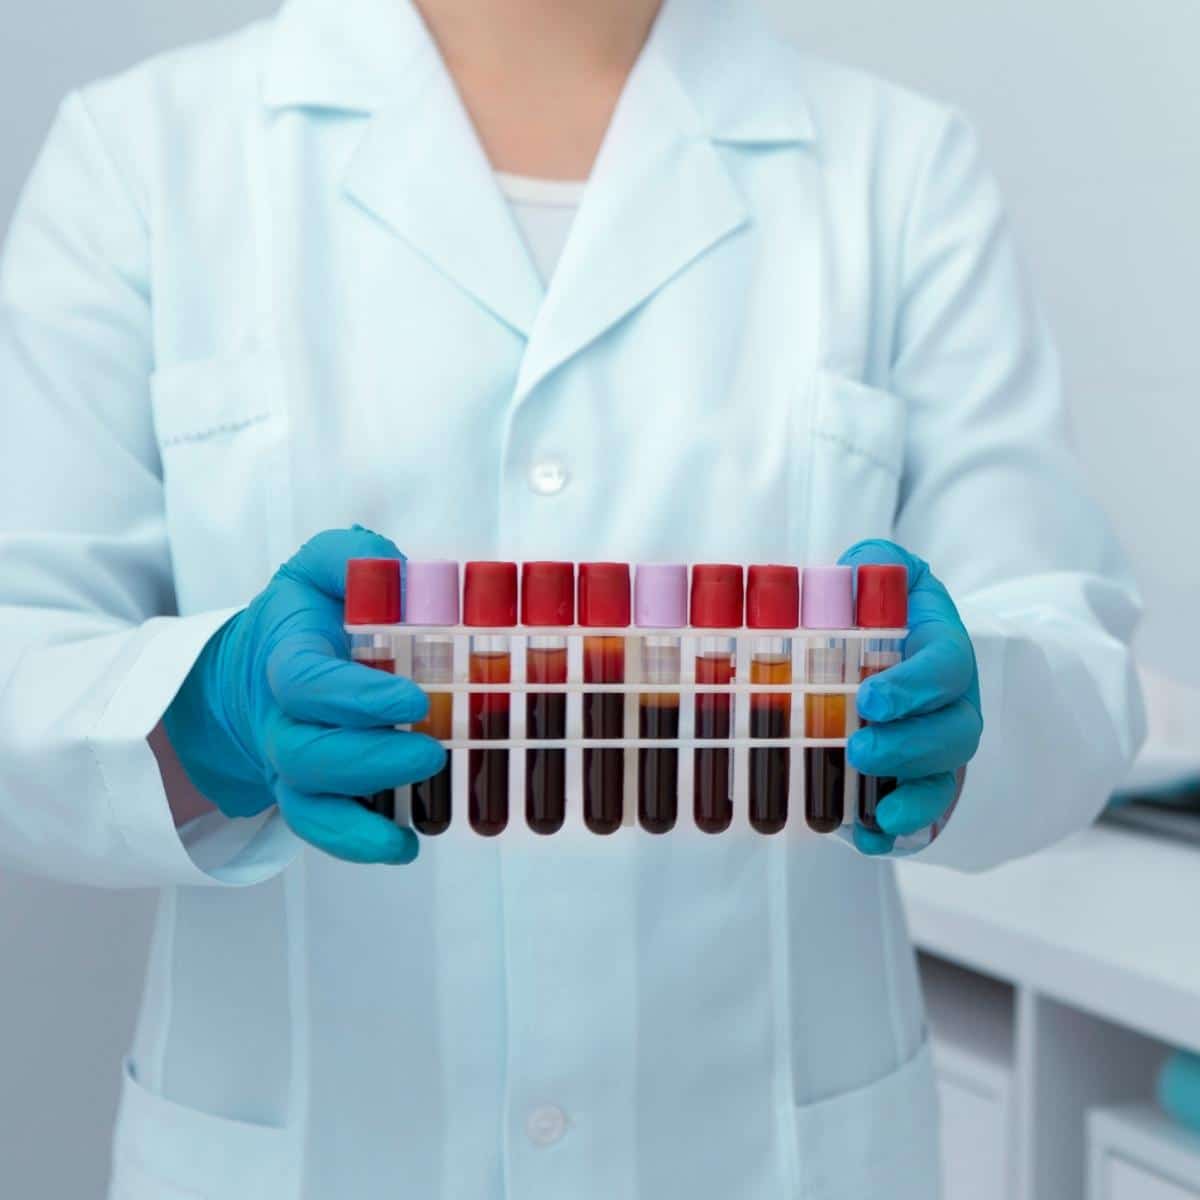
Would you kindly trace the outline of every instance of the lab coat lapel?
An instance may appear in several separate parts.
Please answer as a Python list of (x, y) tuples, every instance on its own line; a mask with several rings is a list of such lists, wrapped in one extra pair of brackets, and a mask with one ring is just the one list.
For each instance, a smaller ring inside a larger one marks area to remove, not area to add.
[(347, 195), (394, 230), (420, 253), (491, 312), (524, 335), (529, 334), (542, 299), (542, 285), (451, 80), (432, 48), (407, 99), (376, 114), (349, 166), (345, 181)]
[(517, 385), (517, 399), (529, 393), (541, 380), (649, 298), (671, 278), (746, 222), (746, 211), (712, 143), (700, 136), (684, 95), (656, 55), (647, 53), (639, 60), (617, 108), (573, 228), (535, 326)]
[(762, 147), (811, 139), (812, 129), (799, 81), (800, 63), (759, 21), (744, 0), (667, 0), (618, 105), (561, 262), (547, 295), (436, 45), (409, 0), (288, 0), (278, 20), (264, 78), (264, 100), (270, 108), (307, 107), (367, 114), (367, 129), (345, 172), (345, 193), (504, 322), (529, 339), (514, 398), (519, 403), (540, 381), (652, 297), (656, 291), (745, 225), (749, 217), (724, 158), (743, 146)]
[(536, 321), (514, 396), (518, 403), (547, 376), (651, 298), (661, 288), (746, 225), (750, 217), (725, 160), (739, 144), (760, 147), (810, 140), (812, 132), (807, 106), (798, 88), (797, 56), (764, 28), (739, 0), (666, 0), (652, 34), (626, 85), (597, 160), (572, 232)]
[(452, 80), (429, 32), (408, 0), (291, 0), (281, 12), (267, 60), (263, 100), (275, 109), (292, 107), (365, 113), (367, 128), (346, 169), (343, 184), (346, 196), (411, 245), (424, 258), (501, 320), (527, 337), (544, 295), (542, 285)]

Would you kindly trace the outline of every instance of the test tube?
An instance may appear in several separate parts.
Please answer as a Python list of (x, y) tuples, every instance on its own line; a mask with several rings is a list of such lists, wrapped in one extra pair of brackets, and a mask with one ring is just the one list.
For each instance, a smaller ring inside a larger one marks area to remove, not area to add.
[[(630, 573), (628, 563), (581, 563), (579, 568), (578, 589), (578, 620), (583, 627), (618, 629), (628, 627), (631, 617)], [(593, 833), (607, 835), (618, 831), (623, 821), (624, 750), (618, 748), (583, 749), (584, 822)], [(624, 637), (610, 634), (584, 637), (583, 647), (584, 683), (624, 683)], [(624, 738), (624, 696), (620, 693), (584, 693), (582, 699), (583, 738)]]
[[(344, 618), (347, 625), (389, 625), (401, 621), (401, 560), (386, 558), (356, 558), (347, 562), (344, 608)], [(391, 635), (382, 633), (352, 633), (350, 637), (350, 653), (352, 660), (374, 669), (395, 673), (395, 651)], [(395, 820), (395, 789), (387, 789), (357, 800), (362, 806), (390, 820)]]
[[(642, 630), (679, 629), (687, 624), (688, 578), (685, 564), (641, 564), (636, 567), (634, 589), (635, 625)], [(658, 835), (671, 831), (677, 822), (679, 748), (658, 748), (640, 744), (638, 752), (638, 822), (644, 830)], [(678, 685), (681, 677), (681, 640), (678, 634), (646, 633), (641, 639), (641, 678), (645, 683)], [(678, 691), (641, 693), (639, 697), (639, 740), (644, 743), (660, 739), (678, 739), (680, 723), (680, 697)]]
[[(844, 747), (806, 747), (804, 753), (807, 825), (818, 833), (832, 833), (843, 824), (845, 809), (846, 756)], [(853, 570), (849, 567), (807, 567), (803, 573), (802, 600), (802, 622), (806, 630), (847, 630), (853, 622)], [(813, 685), (843, 684), (846, 679), (846, 641), (839, 637), (809, 637), (806, 644), (805, 680)], [(842, 738), (846, 737), (846, 695), (838, 693), (824, 694), (805, 694), (805, 735), (810, 738)]]
[[(521, 593), (522, 623), (530, 627), (568, 627), (574, 624), (574, 566), (567, 562), (528, 562), (523, 565)], [(553, 748), (526, 751), (526, 820), (530, 829), (543, 836), (555, 833), (562, 827), (565, 817), (565, 749)], [(530, 635), (526, 651), (526, 678), (529, 683), (566, 684), (568, 671), (566, 636), (556, 635)], [(526, 697), (527, 738), (531, 740), (561, 740), (566, 738), (566, 693), (530, 693)]]
[[(907, 567), (897, 564), (865, 564), (858, 567), (856, 622), (861, 629), (901, 629), (907, 625), (908, 583)], [(894, 778), (871, 776), (859, 773), (857, 817), (859, 824), (873, 832), (881, 832), (876, 819), (876, 811), (879, 803), (896, 788), (897, 782)], [(873, 638), (863, 643), (860, 681), (885, 670), (901, 661), (904, 641), (893, 638)]]
[[(782, 832), (787, 822), (789, 802), (790, 750), (786, 747), (770, 747), (750, 750), (749, 822), (761, 835)], [(789, 630), (799, 626), (799, 570), (794, 566), (752, 565), (747, 572), (747, 626), (752, 629)], [(792, 639), (785, 636), (758, 637), (753, 644), (750, 672), (752, 684), (792, 685)], [(751, 693), (749, 729), (751, 738), (789, 738), (791, 734), (791, 696), (787, 693)]]
[[(452, 628), (459, 623), (459, 570), (456, 561), (409, 561), (406, 566), (406, 622), (411, 625)], [(412, 824), (417, 831), (428, 836), (441, 834), (450, 826), (452, 814), (452, 766), (449, 754), (445, 766), (434, 777), (413, 784), (411, 790)], [(453, 633), (416, 633), (413, 638), (413, 679), (420, 684), (450, 684), (453, 680)], [(413, 726), (414, 730), (443, 741), (453, 737), (453, 695), (447, 691), (429, 695), (429, 714), (425, 720)]]
[[(513, 562), (468, 562), (465, 568), (464, 595), (464, 625), (501, 630), (517, 625), (517, 567)], [(483, 836), (496, 836), (506, 828), (509, 814), (509, 749), (474, 749), (470, 750), (468, 772), (469, 818), (472, 829)], [(511, 684), (511, 637), (505, 634), (477, 634), (470, 638), (469, 677), (471, 683)], [(506, 693), (471, 693), (469, 700), (469, 731), (471, 740), (507, 740), (510, 736), (510, 695)]]
[[(739, 629), (743, 619), (744, 584), (742, 566), (726, 564), (699, 564), (693, 567), (691, 593), (691, 625), (700, 629)], [(694, 751), (694, 817), (697, 827), (705, 833), (718, 834), (728, 829), (732, 821), (732, 749), (729, 745), (699, 748)], [(694, 680), (698, 684), (730, 685), (735, 677), (735, 637), (714, 635), (698, 638)], [(733, 700), (730, 692), (697, 693), (695, 697), (695, 739), (729, 741), (733, 722)]]

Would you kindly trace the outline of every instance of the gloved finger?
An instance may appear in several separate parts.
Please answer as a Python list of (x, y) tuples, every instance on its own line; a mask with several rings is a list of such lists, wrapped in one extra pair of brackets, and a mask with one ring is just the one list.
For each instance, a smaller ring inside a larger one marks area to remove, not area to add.
[(857, 707), (862, 717), (873, 722), (886, 722), (936, 711), (967, 695), (975, 675), (975, 657), (969, 637), (960, 626), (940, 622), (921, 626), (910, 635), (904, 660), (863, 682), (858, 692)]
[(314, 588), (335, 599), (344, 599), (346, 566), (350, 559), (367, 557), (404, 559), (404, 555), (390, 539), (357, 525), (350, 529), (324, 531), (316, 535), (302, 546), (292, 558), (280, 568), (277, 577), (287, 578)]
[(446, 752), (440, 743), (422, 734), (390, 730), (345, 729), (300, 722), (277, 710), (268, 718), (266, 730), (266, 754), (273, 768), (283, 780), (301, 792), (361, 796), (419, 781), (437, 774), (445, 764)]
[(342, 727), (384, 727), (421, 721), (428, 715), (429, 703), (425, 694), (412, 680), (339, 657), (326, 638), (313, 631), (285, 635), (270, 652), (266, 666), (269, 687), (283, 712), (297, 720)]
[(929, 827), (942, 818), (953, 802), (958, 788), (957, 778), (954, 772), (944, 772), (904, 782), (880, 802), (876, 811), (876, 822), (887, 834), (898, 836), (910, 835)]
[[(954, 664), (939, 661), (917, 668), (917, 675), (892, 680), (892, 687), (904, 686), (910, 694), (889, 698), (883, 675), (891, 677), (901, 664), (878, 676), (879, 682), (865, 683), (860, 696), (867, 709), (859, 709), (868, 720), (888, 720), (884, 714), (894, 702), (896, 716), (902, 715), (904, 703), (910, 705), (909, 712), (930, 711), (938, 706), (934, 696), (939, 693), (945, 702), (964, 694), (979, 711), (979, 688), (974, 652), (970, 639), (949, 591), (933, 573), (926, 561), (885, 539), (869, 539), (855, 544), (839, 560), (843, 565), (894, 564), (905, 566), (908, 574), (908, 624), (910, 632), (905, 648), (905, 660), (916, 658), (923, 650), (948, 637), (955, 641), (965, 655)], [(965, 686), (961, 685), (962, 666), (969, 661), (969, 674)], [(950, 672), (944, 681), (936, 680), (936, 672), (944, 668)], [(872, 710), (877, 703), (880, 716), (875, 716)], [(929, 679), (920, 679), (928, 668)], [(949, 648), (939, 653), (951, 654)]]
[(967, 700), (962, 699), (935, 712), (892, 722), (865, 726), (854, 733), (848, 742), (847, 753), (851, 764), (862, 773), (875, 776), (914, 779), (960, 768), (973, 757), (978, 747), (982, 730), (982, 721), (976, 708)]
[(839, 558), (839, 565), (858, 566), (864, 564), (902, 565), (908, 570), (910, 592), (928, 567), (927, 563), (890, 540), (874, 538), (862, 540), (854, 544)]
[(370, 812), (346, 796), (307, 793), (296, 790), (283, 781), (277, 781), (275, 788), (276, 799), (284, 820), (297, 836), (321, 850), (337, 858), (357, 863), (408, 864), (417, 857), (419, 849), (418, 839), (412, 830), (400, 827), (380, 815)]
[(870, 830), (856, 823), (853, 830), (853, 839), (855, 847), (863, 854), (869, 856), (878, 856), (885, 855), (891, 852), (894, 846), (894, 838), (889, 835)]

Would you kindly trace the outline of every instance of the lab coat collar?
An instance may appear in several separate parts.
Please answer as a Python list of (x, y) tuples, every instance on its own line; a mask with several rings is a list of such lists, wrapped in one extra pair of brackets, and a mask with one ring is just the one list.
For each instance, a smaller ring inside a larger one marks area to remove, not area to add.
[[(647, 49), (667, 64), (694, 106), (702, 131), (715, 141), (762, 144), (812, 141), (815, 132), (802, 88), (802, 67), (797, 56), (766, 27), (749, 0), (665, 0)], [(273, 23), (261, 90), (269, 108), (312, 107), (371, 113), (411, 96), (409, 74), (416, 62), (433, 51), (432, 42), (411, 0), (287, 0)]]
[(722, 156), (721, 143), (768, 145), (811, 140), (809, 112), (799, 91), (801, 64), (796, 54), (772, 36), (737, 0), (666, 0), (617, 108), (551, 288), (546, 293), (434, 41), (410, 0), (288, 0), (277, 21), (264, 75), (264, 99), (271, 108), (318, 107), (369, 114), (371, 119), (348, 164), (343, 186), (351, 199), (406, 240), (415, 250), (528, 341), (513, 401), (519, 402), (549, 374), (638, 307), (666, 282), (748, 221), (744, 205)]
[(412, 62), (425, 50), (425, 33), (421, 19), (409, 0), (285, 0), (270, 29), (262, 81), (262, 100), (271, 109), (304, 107), (370, 113), (400, 98)]

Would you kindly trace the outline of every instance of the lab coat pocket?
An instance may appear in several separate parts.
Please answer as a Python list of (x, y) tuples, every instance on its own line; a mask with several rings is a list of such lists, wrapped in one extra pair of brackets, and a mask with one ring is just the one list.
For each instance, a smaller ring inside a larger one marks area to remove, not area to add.
[(798, 1200), (862, 1200), (866, 1197), (886, 1196), (898, 1200), (938, 1200), (941, 1194), (937, 1095), (931, 1049), (927, 1039), (919, 1051), (895, 1072), (867, 1086), (797, 1109), (796, 1123), (800, 1185)]
[(904, 458), (906, 416), (904, 400), (888, 392), (823, 369), (814, 376), (811, 410), (807, 521), (808, 558), (815, 562), (832, 562), (851, 544), (866, 537), (890, 537), (895, 522)]
[(290, 1129), (250, 1124), (193, 1110), (157, 1096), (137, 1080), (133, 1065), (126, 1061), (113, 1150), (113, 1168), (108, 1200), (297, 1200), (299, 1193), (299, 1141)]
[(258, 345), (230, 359), (213, 359), (167, 367), (153, 375), (151, 391), (154, 420), (162, 464), (167, 526), (181, 615), (243, 603), (260, 590), (276, 566), (293, 551), (288, 426), (283, 366), (277, 352)]

